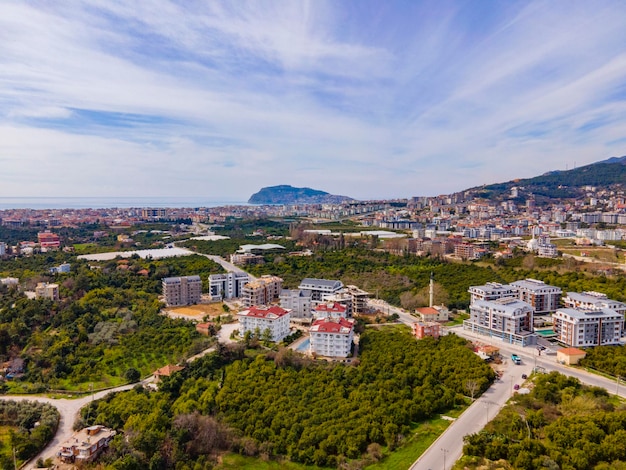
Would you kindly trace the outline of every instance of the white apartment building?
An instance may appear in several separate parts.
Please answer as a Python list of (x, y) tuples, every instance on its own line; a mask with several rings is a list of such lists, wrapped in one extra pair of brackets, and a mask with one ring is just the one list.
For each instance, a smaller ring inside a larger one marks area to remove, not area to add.
[(59, 300), (59, 288), (58, 284), (49, 283), (45, 282), (41, 282), (36, 285), (35, 291), (35, 298), (46, 298), (55, 301)]
[(582, 293), (570, 292), (563, 298), (563, 304), (568, 308), (598, 311), (605, 309), (610, 309), (622, 315), (626, 315), (626, 305), (625, 303), (608, 299), (607, 295), (603, 293), (591, 291), (587, 291)]
[(464, 329), (480, 334), (499, 338), (507, 342), (524, 346), (536, 343), (536, 336), (533, 331), (533, 308), (527, 303), (515, 298), (506, 297), (495, 300), (477, 300), (470, 305), (470, 319), (464, 321)]
[(342, 290), (344, 286), (340, 280), (331, 280), (308, 278), (304, 278), (297, 289), (304, 290), (311, 290), (311, 299), (314, 301), (321, 301), (324, 294), (335, 294)]
[(282, 289), (280, 296), (280, 304), (282, 308), (291, 310), (291, 319), (308, 319), (312, 318), (311, 308), (312, 304), (311, 297), (311, 291), (305, 290), (296, 290)]
[(311, 308), (312, 316), (316, 319), (332, 318), (336, 319), (341, 318), (347, 318), (347, 308), (343, 305), (339, 303), (330, 302), (328, 303), (320, 303), (315, 305)]
[(283, 281), (280, 277), (268, 275), (264, 275), (254, 281), (248, 283), (243, 287), (241, 296), (243, 305), (247, 307), (266, 305), (279, 298), (282, 290), (282, 285)]
[(194, 274), (193, 276), (171, 277), (162, 279), (162, 290), (165, 302), (169, 306), (181, 306), (201, 303), (202, 283), (200, 276)]
[(328, 318), (326, 319), (319, 319), (315, 321), (310, 329), (310, 352), (321, 356), (334, 357), (347, 357), (350, 355), (354, 333), (354, 321), (343, 318), (333, 319)]
[(494, 282), (488, 282), (484, 285), (478, 286), (470, 286), (468, 291), (471, 295), (471, 304), (479, 300), (486, 301), (490, 301), (508, 297), (517, 297), (518, 293), (517, 289), (512, 287), (511, 285), (505, 285)]
[(517, 297), (521, 300), (528, 303), (533, 307), (536, 314), (554, 312), (559, 307), (559, 303), (562, 293), (562, 289), (554, 286), (548, 285), (542, 281), (530, 279), (515, 281), (509, 285), (518, 290)]
[(244, 272), (229, 272), (224, 274), (213, 274), (209, 276), (209, 292), (212, 300), (217, 301), (227, 299), (240, 298), (243, 292), (243, 288), (249, 281), (249, 275)]
[(267, 328), (271, 334), (272, 341), (278, 342), (290, 334), (289, 326), (290, 318), (290, 311), (277, 306), (254, 306), (242, 311), (237, 314), (240, 325), (239, 333), (242, 338), (247, 332), (263, 334)]
[(610, 309), (594, 310), (580, 310), (569, 308), (563, 308), (556, 311), (553, 316), (554, 330), (559, 341), (572, 347), (581, 347), (605, 345), (614, 345), (618, 344), (623, 332), (624, 324), (624, 316)]

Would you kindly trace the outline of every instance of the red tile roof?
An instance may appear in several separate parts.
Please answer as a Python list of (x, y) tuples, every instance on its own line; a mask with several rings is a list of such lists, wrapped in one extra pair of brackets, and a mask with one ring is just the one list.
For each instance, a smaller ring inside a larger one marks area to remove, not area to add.
[(172, 373), (183, 370), (184, 368), (183, 366), (173, 365), (167, 365), (163, 367), (154, 372), (155, 377), (156, 376), (170, 376)]
[(320, 319), (315, 321), (311, 327), (311, 331), (318, 332), (334, 333), (338, 333), (349, 334), (353, 327), (354, 322), (352, 320), (348, 320), (342, 317), (336, 320), (326, 319)]
[(434, 308), (432, 307), (420, 307), (422, 308), (417, 308), (416, 311), (421, 314), (434, 314), (438, 315), (440, 312)]
[(335, 302), (336, 303), (327, 303), (329, 304), (324, 303), (318, 305), (313, 308), (316, 312), (327, 313), (337, 313), (341, 314), (346, 312), (346, 307), (340, 304)]
[(278, 318), (283, 316), (289, 313), (290, 311), (277, 306), (261, 307), (257, 306), (253, 306), (246, 310), (242, 311), (237, 315), (242, 315), (250, 317), (265, 318)]

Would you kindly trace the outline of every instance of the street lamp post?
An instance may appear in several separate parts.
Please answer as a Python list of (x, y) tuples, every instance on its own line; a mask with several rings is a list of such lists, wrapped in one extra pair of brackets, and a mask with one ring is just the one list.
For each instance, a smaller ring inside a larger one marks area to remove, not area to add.
[(616, 395), (619, 396), (619, 389), (620, 377), (618, 374), (616, 384)]
[(446, 470), (446, 455), (449, 451), (449, 450), (445, 448), (441, 448), (441, 450), (443, 454), (443, 470)]

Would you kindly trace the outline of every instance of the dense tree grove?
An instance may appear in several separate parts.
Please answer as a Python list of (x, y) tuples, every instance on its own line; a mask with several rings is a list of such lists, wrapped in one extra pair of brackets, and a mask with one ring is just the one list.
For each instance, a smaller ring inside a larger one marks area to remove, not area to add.
[(465, 438), (464, 455), (481, 458), (464, 458), (463, 465), (468, 468), (470, 463), (480, 466), (485, 463), (483, 459), (508, 462), (509, 468), (529, 470), (552, 468), (564, 470), (593, 470), (623, 468), (626, 463), (626, 410), (623, 405), (616, 406), (606, 390), (595, 387), (582, 386), (578, 380), (553, 372), (533, 377), (534, 385), (528, 395), (517, 395), (507, 407), (482, 431)]
[[(266, 458), (286, 457), (293, 461), (335, 468), (340, 461), (361, 459), (373, 443), (390, 451), (400, 444), (414, 425), (463, 402), (464, 385), (467, 380), (476, 380), (482, 392), (494, 378), (493, 372), (467, 346), (466, 341), (453, 335), (436, 340), (428, 339), (417, 342), (405, 329), (368, 330), (361, 337), (362, 354), (358, 365), (312, 362), (286, 350), (248, 355), (241, 348), (227, 349), (196, 361), (186, 369), (165, 380), (158, 392), (147, 392), (141, 388), (108, 397), (83, 411), (83, 419), (108, 425), (124, 431), (106, 458), (113, 468), (150, 468), (155, 461), (163, 468), (193, 468), (200, 458), (209, 463), (216, 453), (229, 449), (247, 455), (260, 455)], [(128, 459), (133, 459), (137, 467), (120, 466)]]
[(626, 346), (600, 346), (586, 349), (587, 356), (579, 363), (583, 366), (598, 370), (614, 376), (619, 376), (622, 381), (626, 380)]
[(60, 417), (58, 410), (50, 404), (26, 401), (21, 402), (10, 400), (6, 401), (0, 401), (0, 426), (6, 426), (10, 427), (7, 440), (0, 440), (0, 468), (10, 470), (14, 469), (13, 454), (14, 448), (16, 456), (21, 462), (33, 457), (54, 437), (59, 423)]
[[(29, 391), (51, 388), (56, 389), (74, 388), (81, 384), (94, 383), (96, 387), (119, 384), (127, 381), (126, 372), (132, 368), (144, 376), (169, 362), (177, 362), (189, 351), (199, 351), (207, 342), (195, 330), (193, 325), (182, 320), (174, 320), (159, 314), (162, 305), (158, 300), (162, 277), (198, 273), (205, 279), (210, 273), (219, 272), (223, 269), (211, 260), (199, 255), (167, 260), (143, 260), (136, 258), (121, 262), (114, 260), (102, 263), (98, 269), (90, 269), (85, 262), (73, 261), (71, 273), (53, 276), (40, 274), (32, 276), (32, 281), (47, 280), (59, 283), (61, 298), (59, 302), (43, 299), (30, 299), (16, 289), (0, 289), (0, 359), (11, 359), (19, 355), (26, 360), (26, 374), (13, 384), (14, 389)], [(47, 255), (30, 257), (12, 263), (36, 267), (41, 274), (49, 262)], [(23, 269), (21, 281), (27, 286), (29, 282), (27, 271)]]

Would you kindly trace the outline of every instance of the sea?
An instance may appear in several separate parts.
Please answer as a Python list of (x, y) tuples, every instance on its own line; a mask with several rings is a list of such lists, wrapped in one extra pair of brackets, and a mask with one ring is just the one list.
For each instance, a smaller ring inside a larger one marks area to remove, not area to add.
[(142, 208), (146, 207), (155, 208), (190, 208), (230, 206), (246, 206), (251, 205), (244, 201), (233, 201), (213, 199), (209, 197), (0, 197), (0, 210), (17, 209), (33, 209), (37, 210), (54, 209), (83, 209), (122, 208)]

